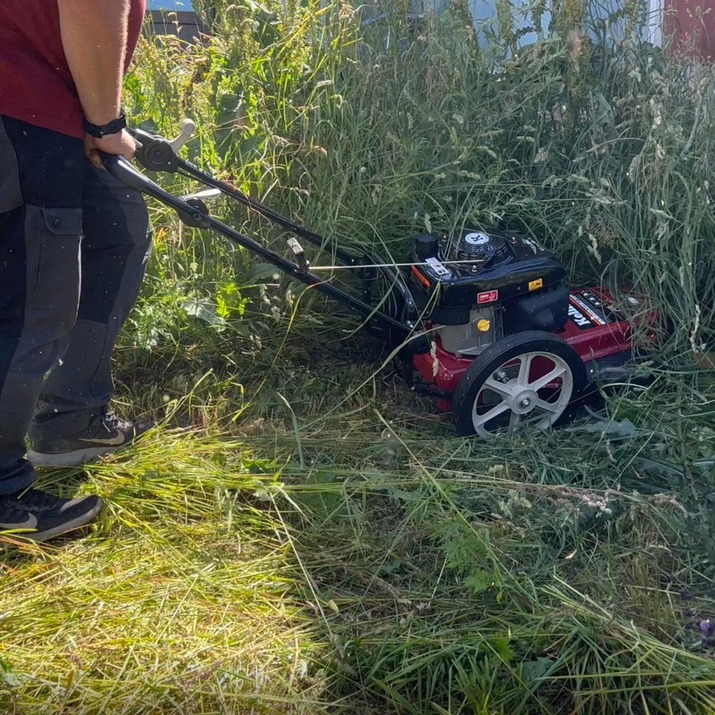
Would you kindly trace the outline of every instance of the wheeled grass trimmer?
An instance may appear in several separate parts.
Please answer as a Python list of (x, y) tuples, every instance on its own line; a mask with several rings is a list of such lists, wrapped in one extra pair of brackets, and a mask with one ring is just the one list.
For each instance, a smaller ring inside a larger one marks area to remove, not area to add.
[[(504, 231), (463, 230), (444, 237), (428, 233), (415, 236), (411, 263), (393, 264), (368, 247), (343, 245), (307, 230), (225, 182), (215, 179), (176, 154), (193, 133), (193, 123), (186, 119), (181, 136), (172, 141), (137, 130), (132, 131), (140, 146), (135, 159), (149, 171), (180, 173), (210, 189), (184, 198), (168, 193), (122, 158), (105, 157), (106, 167), (117, 179), (176, 210), (181, 220), (190, 227), (210, 229), (267, 260), (286, 274), (343, 304), (363, 319), (364, 329), (386, 341), (394, 351), (400, 372), (413, 390), (435, 397), (440, 410), (451, 411), (458, 433), (486, 437), (529, 423), (545, 430), (566, 416), (567, 408), (598, 381), (624, 380), (635, 352), (634, 333), (611, 294), (601, 288), (568, 290), (565, 267), (531, 237)], [(288, 258), (210, 215), (204, 197), (215, 190), (253, 210), (292, 235), (288, 240)], [(315, 245), (332, 256), (336, 265), (311, 268), (300, 241)], [(352, 268), (359, 278), (359, 289), (350, 291), (333, 280), (341, 268)], [(622, 298), (637, 306), (638, 299), (626, 295)]]

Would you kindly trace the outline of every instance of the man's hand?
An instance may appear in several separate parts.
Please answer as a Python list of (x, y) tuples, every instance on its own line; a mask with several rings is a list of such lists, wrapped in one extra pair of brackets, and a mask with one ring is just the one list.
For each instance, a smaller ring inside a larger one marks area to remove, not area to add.
[(136, 151), (137, 145), (133, 138), (126, 129), (118, 133), (105, 136), (101, 138), (96, 138), (87, 134), (85, 137), (85, 154), (94, 166), (98, 168), (104, 168), (99, 152), (114, 155), (122, 156), (128, 160), (132, 159)]

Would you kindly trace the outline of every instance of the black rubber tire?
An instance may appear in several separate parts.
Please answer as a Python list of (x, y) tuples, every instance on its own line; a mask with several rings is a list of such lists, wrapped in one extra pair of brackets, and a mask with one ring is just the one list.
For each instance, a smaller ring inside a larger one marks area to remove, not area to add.
[(554, 334), (542, 331), (526, 331), (507, 336), (492, 344), (476, 357), (460, 381), (454, 393), (452, 403), (454, 423), (459, 434), (467, 436), (477, 434), (472, 419), (473, 406), (484, 383), (500, 366), (522, 354), (530, 352), (542, 352), (552, 354), (562, 359), (571, 371), (573, 383), (573, 389), (569, 404), (582, 393), (588, 382), (586, 368), (578, 353), (562, 339)]

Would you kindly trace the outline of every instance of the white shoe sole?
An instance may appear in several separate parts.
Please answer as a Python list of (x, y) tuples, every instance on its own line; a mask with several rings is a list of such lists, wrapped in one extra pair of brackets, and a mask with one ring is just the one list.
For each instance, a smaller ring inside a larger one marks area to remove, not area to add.
[(80, 466), (85, 463), (93, 461), (105, 455), (113, 453), (127, 445), (122, 445), (117, 447), (95, 447), (82, 450), (75, 450), (71, 452), (57, 453), (40, 453), (30, 449), (27, 452), (26, 457), (31, 464), (35, 467), (67, 467)]

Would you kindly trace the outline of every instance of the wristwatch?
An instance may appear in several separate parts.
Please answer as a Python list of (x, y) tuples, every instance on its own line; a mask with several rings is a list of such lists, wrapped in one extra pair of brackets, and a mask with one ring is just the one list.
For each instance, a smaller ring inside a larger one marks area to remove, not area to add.
[(87, 133), (96, 138), (101, 138), (105, 136), (115, 134), (126, 128), (127, 124), (125, 115), (123, 111), (121, 111), (119, 116), (115, 119), (108, 123), (103, 125), (96, 125), (89, 122), (85, 119), (83, 121), (83, 128)]

